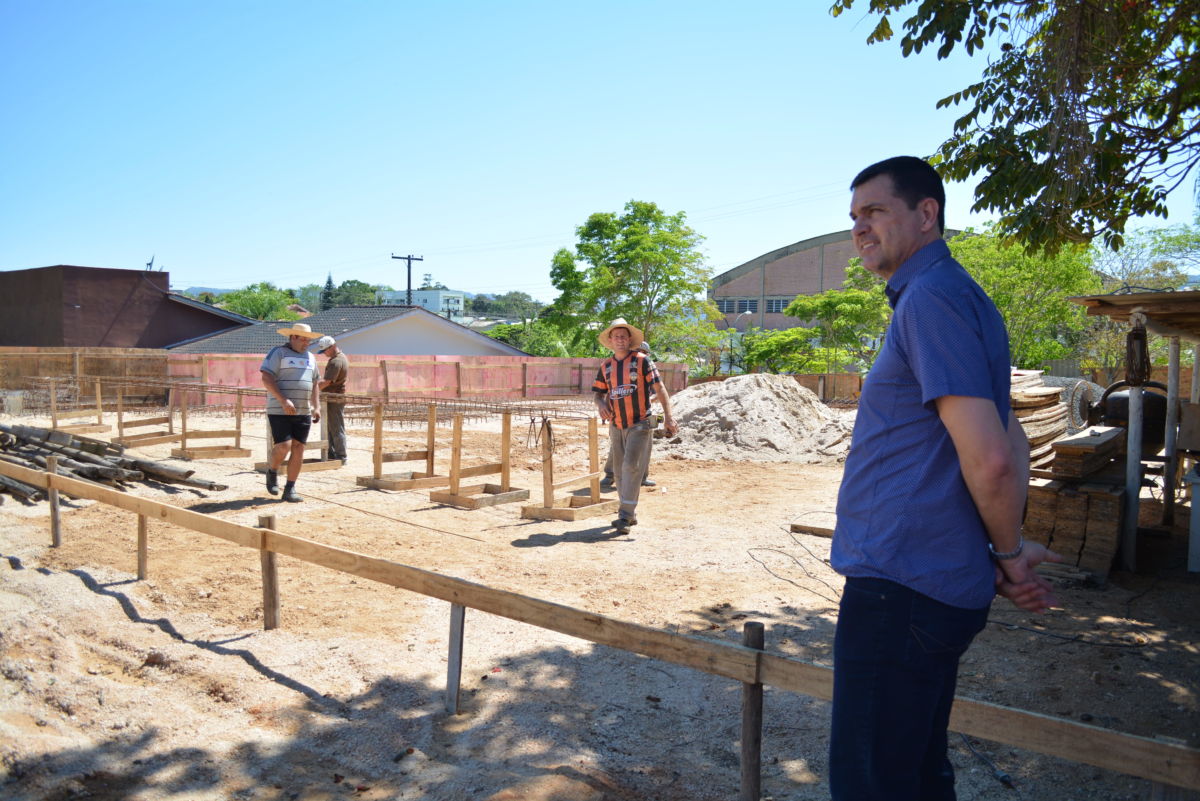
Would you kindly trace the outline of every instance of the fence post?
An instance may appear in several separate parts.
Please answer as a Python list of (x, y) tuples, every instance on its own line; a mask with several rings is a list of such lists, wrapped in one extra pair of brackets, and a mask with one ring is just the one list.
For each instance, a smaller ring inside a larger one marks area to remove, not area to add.
[(446, 704), (446, 709), (449, 714), (455, 715), (459, 714), (459, 706), (465, 615), (465, 607), (459, 604), (452, 603), (450, 613), (450, 624), (448, 658)]
[(48, 489), (47, 494), (49, 506), (51, 534), (51, 547), (57, 547), (61, 546), (61, 531), (59, 497), (58, 490), (53, 486), (54, 478), (57, 474), (58, 457), (54, 456), (46, 456), (46, 470), (48, 474)]
[[(743, 684), (742, 695), (741, 766), (741, 793), (738, 801), (759, 801), (761, 794), (761, 751), (763, 712), (763, 685), (758, 682)], [(764, 627), (762, 623), (750, 621), (745, 624), (743, 635), (743, 645), (761, 652), (764, 647)]]
[(137, 557), (137, 576), (138, 580), (145, 580), (147, 576), (148, 558), (148, 520), (145, 514), (138, 514)]
[[(262, 570), (263, 590), (264, 631), (278, 628), (280, 607), (278, 582), (276, 564), (276, 554), (263, 546), (265, 542), (260, 545), (260, 558)], [(274, 530), (276, 526), (276, 518), (274, 514), (258, 516), (259, 527)]]

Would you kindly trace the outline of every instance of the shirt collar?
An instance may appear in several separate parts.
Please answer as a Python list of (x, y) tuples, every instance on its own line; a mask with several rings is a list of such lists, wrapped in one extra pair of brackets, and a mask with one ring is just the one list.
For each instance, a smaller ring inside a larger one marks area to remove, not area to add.
[(950, 251), (944, 239), (939, 238), (921, 248), (902, 264), (887, 281), (885, 292), (889, 300), (890, 305), (895, 308), (901, 294), (910, 282), (941, 260), (950, 256)]

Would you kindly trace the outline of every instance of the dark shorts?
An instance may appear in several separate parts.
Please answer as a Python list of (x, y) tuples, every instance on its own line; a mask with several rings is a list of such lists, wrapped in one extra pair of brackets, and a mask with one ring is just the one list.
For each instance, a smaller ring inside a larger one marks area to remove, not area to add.
[(283, 415), (269, 414), (267, 416), (273, 440), (276, 444), (292, 440), (306, 444), (312, 424), (310, 415)]

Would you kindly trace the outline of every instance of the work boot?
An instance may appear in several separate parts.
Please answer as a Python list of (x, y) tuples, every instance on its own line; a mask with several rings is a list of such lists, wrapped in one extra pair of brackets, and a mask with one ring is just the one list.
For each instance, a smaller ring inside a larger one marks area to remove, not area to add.
[(619, 517), (612, 521), (611, 525), (619, 532), (624, 533), (628, 531), (630, 527), (638, 524), (636, 518), (631, 518)]
[(652, 487), (656, 486), (656, 482), (646, 477), (641, 483), (641, 487)]
[(294, 483), (288, 482), (285, 486), (282, 498), (282, 500), (295, 503), (303, 500), (297, 492), (296, 492)]
[(266, 490), (271, 495), (275, 495), (279, 492), (277, 480), (278, 476), (276, 471), (268, 468), (266, 471)]

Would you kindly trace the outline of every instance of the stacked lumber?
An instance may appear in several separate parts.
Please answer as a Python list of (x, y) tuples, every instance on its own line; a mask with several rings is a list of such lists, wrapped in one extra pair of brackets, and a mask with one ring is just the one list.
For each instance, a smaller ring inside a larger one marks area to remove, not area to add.
[(1025, 539), (1045, 545), (1061, 555), (1066, 565), (1076, 567), (1102, 579), (1107, 576), (1118, 548), (1124, 500), (1124, 488), (1118, 484), (1091, 482), (1078, 483), (1054, 479), (1033, 479), (1030, 484), (1023, 533)]
[(1062, 388), (1044, 386), (1041, 371), (1014, 370), (1011, 377), (1010, 403), (1030, 444), (1030, 462), (1033, 469), (1047, 469), (1056, 457), (1051, 444), (1067, 434), (1069, 420), (1068, 408), (1062, 401)]
[[(228, 486), (193, 477), (195, 471), (156, 461), (125, 456), (122, 447), (59, 430), (29, 426), (0, 424), (0, 460), (33, 469), (46, 470), (51, 456), (57, 459), (56, 474), (107, 485), (124, 491), (130, 482), (158, 482), (218, 491), (226, 490)], [(28, 502), (40, 500), (43, 494), (39, 489), (6, 479), (0, 482), (0, 492), (7, 492)]]
[(1122, 427), (1111, 427), (1093, 426), (1072, 437), (1059, 440), (1053, 443), (1054, 457), (1052, 467), (1053, 478), (1064, 478), (1083, 479), (1108, 468), (1113, 460), (1123, 452), (1126, 430)]

